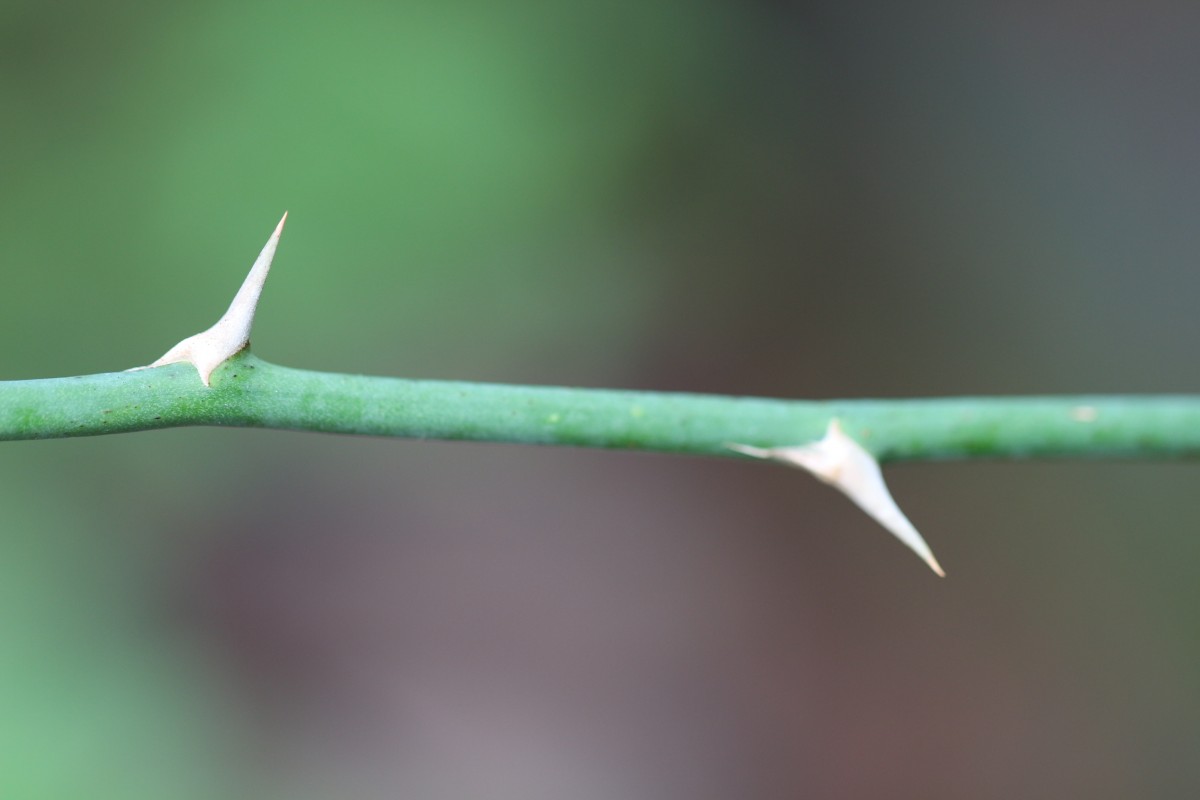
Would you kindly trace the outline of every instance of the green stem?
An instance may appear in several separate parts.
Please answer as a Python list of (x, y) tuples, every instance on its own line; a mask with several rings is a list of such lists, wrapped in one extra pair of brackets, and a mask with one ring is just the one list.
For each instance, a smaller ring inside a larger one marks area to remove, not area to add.
[(729, 456), (728, 442), (770, 447), (800, 444), (821, 438), (831, 418), (838, 418), (846, 431), (882, 461), (959, 458), (1098, 457), (1179, 457), (1200, 455), (1200, 396), (1043, 397), (798, 401), (666, 393), (515, 386), (370, 377), (297, 370), (269, 364), (244, 350), (214, 372), (212, 388), (204, 388), (192, 366), (180, 364), (138, 371), (53, 379), (0, 382), (0, 440), (70, 437), (198, 425), (244, 426), (367, 435), (581, 446)]

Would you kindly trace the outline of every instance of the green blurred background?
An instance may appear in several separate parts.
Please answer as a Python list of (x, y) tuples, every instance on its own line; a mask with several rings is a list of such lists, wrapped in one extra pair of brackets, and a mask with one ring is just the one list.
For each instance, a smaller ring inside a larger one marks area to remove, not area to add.
[[(1190, 3), (692, 2), (532, 3), (224, 0), (202, 4), (3, 2), (0, 18), (0, 379), (106, 372), (146, 363), (219, 316), (283, 210), (292, 213), (254, 331), (257, 354), (288, 366), (394, 375), (805, 397), (1200, 391), (1195, 375), (1200, 199), (1200, 10)], [(200, 429), (0, 446), (0, 798), (843, 798), (1181, 797), (1200, 792), (1200, 537), (1194, 465), (985, 464), (896, 466), (889, 473), (894, 491), (951, 573), (942, 582), (843, 499), (800, 473), (743, 463), (632, 454), (342, 438), (267, 431)]]

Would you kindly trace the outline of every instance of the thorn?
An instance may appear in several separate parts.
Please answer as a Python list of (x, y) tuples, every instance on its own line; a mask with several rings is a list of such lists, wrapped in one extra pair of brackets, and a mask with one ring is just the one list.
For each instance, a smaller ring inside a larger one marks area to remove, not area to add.
[(186, 362), (195, 365), (204, 386), (210, 386), (211, 373), (220, 365), (247, 346), (257, 305), (276, 250), (287, 216), (286, 212), (263, 248), (225, 314), (209, 329), (181, 341), (150, 365), (134, 369), (146, 369), (174, 363)]
[(775, 460), (800, 467), (843, 492), (856, 504), (920, 557), (937, 575), (944, 577), (945, 573), (921, 535), (897, 505), (886, 485), (877, 460), (855, 440), (844, 433), (838, 420), (832, 419), (822, 440), (804, 445), (763, 449), (739, 444), (729, 444), (730, 449), (755, 457)]
[(752, 457), (763, 459), (769, 459), (773, 458), (773, 451), (769, 449), (761, 448), (735, 443), (726, 443), (725, 446), (729, 449), (739, 452)]

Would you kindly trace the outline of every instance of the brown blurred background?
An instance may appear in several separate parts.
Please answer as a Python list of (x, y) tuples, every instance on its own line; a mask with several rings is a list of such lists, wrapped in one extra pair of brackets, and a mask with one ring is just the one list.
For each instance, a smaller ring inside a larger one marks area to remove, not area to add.
[[(203, 4), (0, 2), (0, 379), (106, 372), (146, 363), (219, 316), (282, 210), (292, 214), (255, 329), (255, 352), (287, 366), (393, 375), (804, 397), (1106, 392), (1194, 392), (1200, 240), (1200, 7), (1190, 3), (692, 2), (536, 3), (227, 0)], [(0, 796), (7, 798), (845, 798), (1182, 797), (1200, 792), (1200, 513), (1194, 464), (906, 464), (888, 470), (894, 492), (950, 571), (942, 581), (842, 498), (799, 472), (731, 461), (497, 446), (341, 438), (265, 431), (200, 429), (0, 446)]]

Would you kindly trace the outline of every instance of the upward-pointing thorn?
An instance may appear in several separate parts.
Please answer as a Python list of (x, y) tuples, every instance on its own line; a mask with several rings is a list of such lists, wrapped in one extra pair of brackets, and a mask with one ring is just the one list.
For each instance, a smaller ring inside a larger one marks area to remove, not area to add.
[(209, 329), (181, 341), (155, 362), (142, 369), (183, 362), (195, 365), (203, 385), (209, 386), (212, 372), (220, 365), (247, 346), (257, 305), (287, 217), (286, 211), (263, 248), (225, 314)]

